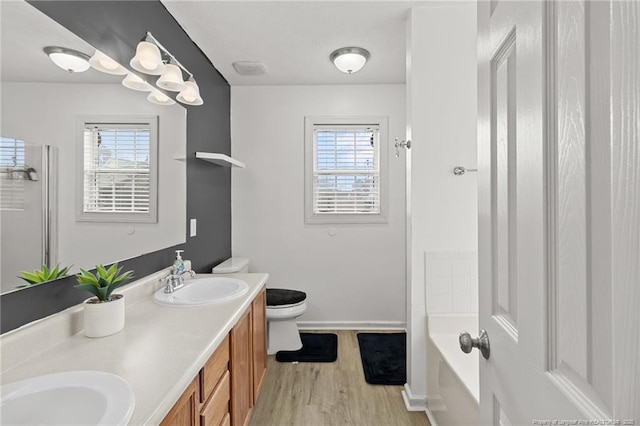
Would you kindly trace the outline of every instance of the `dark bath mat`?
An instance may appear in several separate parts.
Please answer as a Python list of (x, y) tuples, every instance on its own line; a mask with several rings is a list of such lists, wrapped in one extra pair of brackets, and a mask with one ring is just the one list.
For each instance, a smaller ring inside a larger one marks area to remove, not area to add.
[(366, 382), (370, 384), (389, 385), (404, 385), (406, 382), (406, 333), (357, 333), (362, 363)]
[(280, 362), (334, 362), (337, 358), (337, 352), (338, 338), (336, 334), (328, 333), (300, 333), (303, 346), (300, 350), (294, 351), (280, 351), (276, 353), (276, 360)]

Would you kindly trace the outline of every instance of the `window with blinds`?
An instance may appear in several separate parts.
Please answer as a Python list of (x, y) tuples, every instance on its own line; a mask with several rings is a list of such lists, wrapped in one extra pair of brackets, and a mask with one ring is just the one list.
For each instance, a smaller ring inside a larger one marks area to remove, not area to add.
[(25, 145), (24, 141), (16, 139), (4, 137), (0, 137), (0, 210), (24, 210), (24, 191), (25, 149)]
[(157, 222), (156, 204), (155, 169), (156, 133), (152, 121), (122, 123), (94, 122), (85, 122), (83, 128), (83, 155), (82, 198), (80, 220), (128, 222)]
[(350, 121), (346, 119), (333, 119), (329, 121), (308, 119), (307, 126), (308, 139), (306, 148), (310, 153), (311, 164), (307, 164), (308, 168), (308, 194), (306, 218), (307, 222), (326, 223), (350, 223), (383, 221), (382, 208), (383, 183), (381, 153), (381, 120), (371, 121), (363, 121), (355, 118)]

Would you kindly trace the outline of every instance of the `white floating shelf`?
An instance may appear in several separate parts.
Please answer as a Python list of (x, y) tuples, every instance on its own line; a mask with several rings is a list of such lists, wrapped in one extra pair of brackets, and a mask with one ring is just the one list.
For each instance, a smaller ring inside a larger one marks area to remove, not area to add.
[(196, 152), (196, 158), (204, 160), (224, 167), (233, 167), (246, 168), (245, 164), (226, 155), (219, 153), (200, 152)]

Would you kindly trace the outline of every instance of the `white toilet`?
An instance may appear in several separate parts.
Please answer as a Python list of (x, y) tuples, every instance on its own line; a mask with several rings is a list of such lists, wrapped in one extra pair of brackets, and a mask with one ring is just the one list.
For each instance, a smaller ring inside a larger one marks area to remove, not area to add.
[[(271, 355), (283, 350), (299, 350), (302, 346), (299, 331), (297, 327), (296, 318), (303, 314), (306, 310), (306, 294), (300, 291), (284, 289), (275, 289), (267, 288), (267, 304), (266, 313), (268, 329), (268, 347), (267, 352)], [(248, 273), (249, 259), (238, 257), (233, 257), (212, 268), (212, 273), (218, 273), (222, 274), (233, 273)]]

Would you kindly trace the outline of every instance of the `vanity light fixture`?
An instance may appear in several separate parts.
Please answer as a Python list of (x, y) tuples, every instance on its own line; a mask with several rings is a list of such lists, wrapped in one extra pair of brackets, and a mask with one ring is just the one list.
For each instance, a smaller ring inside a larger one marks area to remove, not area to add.
[(93, 56), (89, 59), (89, 63), (91, 67), (101, 72), (114, 75), (125, 75), (128, 73), (127, 69), (111, 58), (102, 52), (98, 50), (96, 50)]
[(123, 86), (133, 90), (141, 91), (146, 92), (150, 92), (155, 89), (153, 87), (136, 74), (129, 72), (122, 82)]
[(339, 71), (346, 73), (351, 74), (356, 72), (363, 68), (367, 61), (370, 57), (370, 53), (365, 49), (358, 47), (345, 47), (336, 50), (330, 54), (330, 59)]
[[(160, 75), (154, 84), (159, 88), (168, 91), (179, 92), (176, 99), (183, 104), (196, 106), (204, 104), (199, 89), (193, 75), (148, 31), (144, 38), (138, 44), (134, 58), (130, 61), (130, 65), (136, 70), (149, 75)], [(176, 102), (173, 99), (160, 91), (154, 89), (148, 98), (151, 102), (162, 105), (170, 105)], [(184, 73), (188, 76), (185, 82)]]
[(176, 103), (173, 99), (161, 92), (155, 89), (152, 89), (151, 94), (150, 92), (146, 99), (155, 104), (162, 105), (173, 105)]
[(134, 69), (143, 73), (151, 75), (161, 75), (164, 71), (164, 64), (160, 50), (157, 44), (147, 41), (149, 33), (147, 35), (143, 41), (139, 42), (136, 49), (136, 55), (131, 59), (130, 64)]
[(54, 64), (70, 73), (87, 71), (90, 67), (89, 60), (89, 56), (81, 52), (71, 49), (55, 46), (49, 46), (42, 49), (49, 57)]
[(170, 91), (179, 92), (184, 89), (185, 85), (183, 78), (181, 69), (176, 65), (175, 65), (170, 62), (165, 65), (165, 69), (163, 73), (160, 77), (156, 82), (156, 86), (162, 89)]
[(194, 106), (198, 106), (203, 104), (203, 101), (201, 97), (199, 92), (199, 88), (192, 76), (188, 81), (185, 82), (185, 87), (177, 96), (177, 100), (181, 103)]

